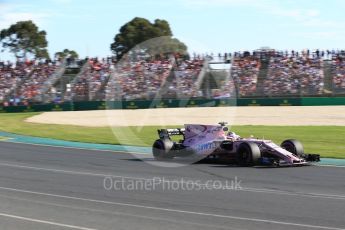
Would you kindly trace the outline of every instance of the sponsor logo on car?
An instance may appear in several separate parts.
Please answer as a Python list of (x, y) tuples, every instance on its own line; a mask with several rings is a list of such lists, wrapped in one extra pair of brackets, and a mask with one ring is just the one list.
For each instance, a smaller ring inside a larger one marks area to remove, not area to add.
[(216, 148), (216, 144), (213, 142), (210, 142), (206, 143), (197, 145), (197, 151), (201, 151), (200, 152), (202, 151), (211, 150)]

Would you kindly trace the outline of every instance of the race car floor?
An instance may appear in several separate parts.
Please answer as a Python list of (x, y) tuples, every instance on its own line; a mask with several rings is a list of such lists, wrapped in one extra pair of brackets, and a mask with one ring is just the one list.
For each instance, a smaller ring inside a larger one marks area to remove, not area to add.
[(285, 168), (251, 168), (209, 164), (197, 164), (175, 168), (160, 167), (138, 160), (130, 154), (121, 152), (116, 153), (104, 151), (41, 146), (20, 143), (0, 142), (0, 229), (117, 229), (146, 229), (150, 230), (159, 229), (199, 229), (257, 229), (290, 229), (345, 229), (345, 167), (326, 167), (316, 166)]

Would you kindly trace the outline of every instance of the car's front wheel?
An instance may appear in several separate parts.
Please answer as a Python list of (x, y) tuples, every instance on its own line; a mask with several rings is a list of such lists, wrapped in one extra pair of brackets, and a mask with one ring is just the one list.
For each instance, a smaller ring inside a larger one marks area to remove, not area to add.
[(290, 152), (300, 157), (302, 157), (304, 154), (304, 149), (302, 143), (300, 141), (293, 139), (288, 139), (290, 140), (286, 140), (281, 143), (281, 147)]
[(261, 153), (259, 148), (255, 143), (247, 142), (243, 142), (245, 143), (241, 143), (237, 151), (237, 163), (241, 166), (252, 166), (258, 164), (259, 158), (261, 157)]

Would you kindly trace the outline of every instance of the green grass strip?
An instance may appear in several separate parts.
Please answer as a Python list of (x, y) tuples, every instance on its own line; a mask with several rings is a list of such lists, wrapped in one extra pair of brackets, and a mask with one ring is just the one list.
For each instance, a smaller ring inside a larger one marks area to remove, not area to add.
[[(37, 124), (25, 122), (25, 119), (39, 113), (6, 113), (0, 115), (0, 130), (13, 133), (38, 137), (45, 137), (63, 140), (72, 141), (93, 143), (106, 144), (118, 144), (140, 146), (150, 146), (157, 137), (157, 126), (133, 127), (118, 127), (114, 128), (115, 133), (110, 127), (85, 127), (65, 125), (57, 125)], [(300, 140), (303, 144), (307, 153), (319, 153), (322, 157), (337, 158), (341, 158), (345, 159), (345, 126), (249, 126), (234, 126), (230, 128), (243, 137), (248, 137), (252, 135), (258, 138), (270, 139), (279, 144), (284, 140), (293, 138)]]

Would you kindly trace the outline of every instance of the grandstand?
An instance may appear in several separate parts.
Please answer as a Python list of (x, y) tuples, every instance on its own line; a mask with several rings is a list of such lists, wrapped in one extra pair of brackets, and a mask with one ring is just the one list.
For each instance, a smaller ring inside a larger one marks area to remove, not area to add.
[(56, 61), (52, 62), (48, 61), (42, 61), (34, 60), (36, 61), (18, 62), (15, 65), (11, 63), (1, 65), (0, 74), (3, 84), (1, 84), (1, 92), (0, 101), (2, 101), (6, 104), (10, 104), (15, 105), (20, 104), (39, 103), (43, 103), (51, 101), (47, 92), (51, 90), (53, 85), (62, 75), (65, 71), (65, 66), (64, 62)]
[(266, 49), (249, 52), (236, 52), (232, 54), (213, 56), (200, 56), (188, 59), (174, 55), (152, 59), (139, 58), (135, 60), (127, 60), (117, 63), (110, 57), (101, 59), (97, 58), (92, 58), (66, 64), (64, 60), (45, 61), (37, 60), (13, 63), (0, 62), (0, 103), (5, 106), (12, 105), (24, 105), (36, 103), (59, 103), (69, 101), (139, 100), (150, 100), (156, 98), (172, 99), (195, 98), (203, 99), (238, 97), (242, 98), (295, 96), (345, 96), (345, 56), (343, 51), (302, 51), (280, 52)]
[(83, 66), (81, 67), (80, 71), (73, 79), (69, 84), (68, 91), (66, 87), (66, 91), (64, 93), (64, 99), (66, 100), (85, 101), (104, 100), (105, 96), (105, 89), (108, 82), (110, 78), (110, 75), (114, 68), (113, 63), (109, 59), (105, 59), (99, 60), (96, 58), (92, 58), (94, 59), (87, 60)]
[(332, 60), (332, 61), (330, 70), (332, 79), (332, 85), (333, 93), (336, 94), (342, 94), (344, 93), (345, 85), (345, 55), (340, 56), (336, 57)]

